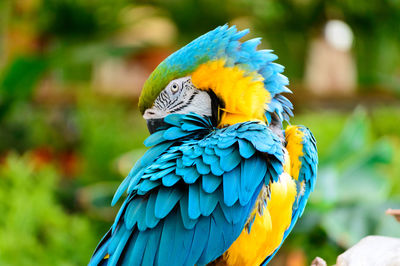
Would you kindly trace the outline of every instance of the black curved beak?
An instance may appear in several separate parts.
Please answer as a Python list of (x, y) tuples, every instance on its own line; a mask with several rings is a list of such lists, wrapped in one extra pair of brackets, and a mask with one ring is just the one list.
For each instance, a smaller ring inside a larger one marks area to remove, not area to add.
[(157, 118), (155, 119), (147, 119), (147, 126), (150, 133), (151, 134), (152, 134), (157, 131), (166, 127), (168, 125), (164, 122), (164, 118)]

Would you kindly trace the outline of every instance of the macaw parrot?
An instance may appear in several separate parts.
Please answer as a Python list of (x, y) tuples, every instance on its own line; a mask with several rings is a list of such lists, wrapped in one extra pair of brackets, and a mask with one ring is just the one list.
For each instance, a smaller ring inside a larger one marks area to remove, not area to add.
[(269, 50), (256, 50), (261, 38), (240, 42), (248, 30), (238, 31), (235, 26), (223, 25), (201, 36), (168, 57), (156, 68), (145, 83), (139, 101), (139, 108), (147, 122), (150, 133), (144, 144), (150, 148), (134, 166), (117, 190), (112, 201), (113, 206), (126, 191), (127, 196), (120, 209), (111, 228), (98, 245), (88, 265), (266, 265), (278, 250), (303, 212), (308, 198), (315, 185), (318, 160), (315, 139), (307, 127), (290, 125), (283, 129), (281, 124), (292, 116), (293, 104), (281, 93), (289, 93), (287, 78), (282, 75), (283, 67), (273, 62), (278, 58)]

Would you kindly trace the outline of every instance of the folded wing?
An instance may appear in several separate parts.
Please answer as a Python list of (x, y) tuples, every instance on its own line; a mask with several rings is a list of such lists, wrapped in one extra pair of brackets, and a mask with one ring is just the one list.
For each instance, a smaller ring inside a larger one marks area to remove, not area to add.
[(128, 195), (120, 209), (112, 227), (97, 248), (89, 265), (97, 265), (107, 262), (109, 266), (119, 264), (126, 265), (204, 265), (214, 260), (223, 254), (241, 233), (257, 198), (264, 184), (269, 185), (271, 180), (278, 177), (283, 170), (284, 157), (281, 142), (265, 125), (254, 122), (247, 122), (220, 129), (211, 128), (210, 122), (205, 118), (190, 113), (190, 115), (171, 115), (165, 119), (172, 127), (154, 134), (145, 141), (147, 145), (153, 146), (135, 166), (117, 191), (113, 203), (126, 191)]

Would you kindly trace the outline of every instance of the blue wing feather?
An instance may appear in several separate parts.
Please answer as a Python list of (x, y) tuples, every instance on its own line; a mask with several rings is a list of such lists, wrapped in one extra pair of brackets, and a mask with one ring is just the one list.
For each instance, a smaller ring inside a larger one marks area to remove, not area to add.
[(155, 263), (162, 265), (201, 265), (206, 264), (220, 256), (229, 247), (242, 231), (259, 193), (262, 187), (270, 177), (269, 171), (279, 174), (282, 169), (268, 162), (284, 162), (280, 139), (264, 125), (256, 122), (248, 122), (221, 129), (212, 128), (210, 120), (190, 113), (190, 115), (175, 115), (164, 120), (171, 126), (152, 137), (146, 143), (154, 145), (135, 166), (116, 192), (113, 203), (120, 198), (124, 190), (128, 192), (128, 196), (122, 206), (107, 240), (100, 243), (91, 261), (91, 265), (97, 265), (105, 261), (104, 256), (109, 253), (108, 263), (128, 263), (148, 265)]
[(240, 167), (238, 167), (233, 170), (234, 171), (226, 172), (223, 175), (223, 187), (224, 199), (224, 203), (229, 207), (236, 203), (238, 199), (239, 195), (239, 189), (241, 177), (240, 176)]
[(161, 226), (157, 226), (152, 232), (148, 231), (141, 232), (141, 234), (149, 234), (148, 240), (145, 249), (143, 257), (142, 265), (145, 266), (150, 266), (154, 265), (154, 263), (156, 256), (156, 252), (157, 252), (160, 241), (161, 235)]
[(155, 217), (159, 219), (163, 219), (164, 217), (170, 213), (170, 212), (175, 206), (182, 196), (184, 194), (178, 189), (172, 188), (168, 188), (160, 187), (159, 191), (158, 192), (155, 204)]
[(157, 224), (159, 220), (155, 215), (155, 207), (157, 195), (156, 193), (151, 193), (148, 200), (146, 208), (146, 224), (148, 228), (154, 228)]
[(222, 179), (219, 177), (211, 174), (207, 174), (202, 176), (202, 182), (203, 190), (208, 193), (213, 193), (218, 187), (222, 182)]

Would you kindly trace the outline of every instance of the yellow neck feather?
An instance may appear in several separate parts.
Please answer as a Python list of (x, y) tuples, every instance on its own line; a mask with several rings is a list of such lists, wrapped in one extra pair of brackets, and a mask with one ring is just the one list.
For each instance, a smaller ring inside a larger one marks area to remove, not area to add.
[(294, 126), (288, 125), (285, 131), (285, 132), (287, 144), (286, 148), (290, 156), (290, 161), (291, 175), (294, 179), (298, 180), (300, 168), (301, 168), (301, 164), (300, 157), (303, 156), (303, 147), (302, 143), (304, 135), (304, 133), (300, 130), (298, 126)]
[(210, 61), (199, 66), (191, 75), (193, 84), (198, 88), (202, 90), (207, 90), (211, 89), (224, 104), (224, 108), (221, 108), (222, 114), (219, 125), (221, 127), (247, 121), (264, 121), (264, 114), (266, 106), (271, 100), (269, 92), (265, 89), (262, 76), (256, 72), (248, 73), (237, 66), (231, 67), (225, 67), (225, 60), (221, 60)]

